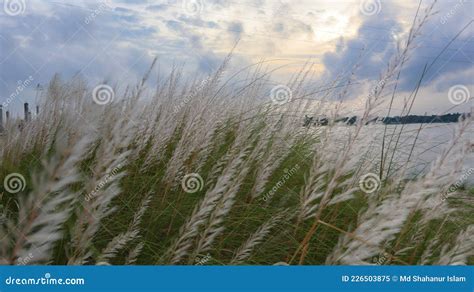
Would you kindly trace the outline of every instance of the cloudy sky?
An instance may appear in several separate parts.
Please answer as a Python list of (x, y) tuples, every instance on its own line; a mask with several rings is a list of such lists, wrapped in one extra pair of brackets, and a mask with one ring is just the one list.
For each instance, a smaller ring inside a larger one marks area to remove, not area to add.
[[(183, 65), (186, 72), (208, 74), (216, 68), (238, 40), (231, 67), (235, 70), (262, 60), (267, 60), (270, 67), (282, 67), (274, 75), (275, 80), (283, 80), (299, 70), (308, 60), (314, 64), (313, 76), (315, 87), (328, 84), (337, 77), (349, 78), (352, 73), (355, 81), (348, 99), (355, 100), (367, 93), (395, 52), (398, 42), (405, 38), (412, 23), (419, 1), (407, 0), (389, 1), (367, 0), (158, 0), (110, 0), (106, 1), (78, 0), (2, 0), (0, 9), (0, 101), (13, 112), (18, 112), (23, 102), (35, 103), (36, 84), (45, 85), (56, 72), (66, 79), (79, 74), (95, 85), (105, 80), (120, 84), (134, 83), (144, 73), (154, 57), (158, 57), (160, 70), (167, 73), (174, 64)], [(400, 100), (409, 95), (426, 64), (431, 65), (413, 110), (417, 113), (435, 113), (469, 111), (473, 106), (474, 78), (474, 0), (440, 0), (435, 7), (436, 14), (431, 17), (416, 42), (417, 47), (413, 52), (401, 75), (399, 90)], [(454, 102), (448, 97), (453, 88), (460, 94)], [(443, 48), (464, 28), (463, 32), (444, 51)], [(431, 4), (433, 0), (422, 0), (422, 10)], [(355, 63), (360, 64), (353, 73)]]

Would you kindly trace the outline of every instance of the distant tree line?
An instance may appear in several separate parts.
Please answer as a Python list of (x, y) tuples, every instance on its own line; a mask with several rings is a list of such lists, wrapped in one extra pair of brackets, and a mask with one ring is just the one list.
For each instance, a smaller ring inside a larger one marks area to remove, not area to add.
[(416, 115), (412, 115), (400, 117), (400, 116), (382, 118), (382, 122), (385, 124), (401, 124), (424, 123), (453, 123), (458, 122), (460, 118), (463, 119), (470, 116), (470, 114), (458, 113), (449, 113), (451, 114), (439, 115), (422, 116)]
[[(470, 113), (450, 113), (443, 115), (422, 115), (409, 115), (405, 116), (383, 117), (384, 118), (379, 117), (373, 118), (365, 124), (379, 123), (388, 124), (406, 124), (429, 123), (455, 123), (462, 119), (472, 116)], [(326, 118), (318, 118), (310, 116), (305, 115), (304, 120), (303, 126), (308, 127), (315, 125), (327, 125), (330, 121)], [(346, 117), (334, 120), (337, 123), (344, 123), (349, 125), (353, 125), (357, 122), (358, 118), (356, 115), (351, 117)]]

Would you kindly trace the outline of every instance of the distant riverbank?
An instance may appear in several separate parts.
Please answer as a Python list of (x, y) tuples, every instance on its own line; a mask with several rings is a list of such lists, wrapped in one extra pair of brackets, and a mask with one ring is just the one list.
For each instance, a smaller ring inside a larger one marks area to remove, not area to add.
[[(449, 113), (451, 114), (437, 115), (409, 115), (405, 116), (383, 117), (377, 117), (370, 120), (365, 124), (379, 123), (392, 125), (401, 124), (415, 124), (444, 123), (455, 123), (463, 119), (470, 117), (472, 115), (469, 113)], [(328, 118), (322, 117), (319, 118), (315, 117), (306, 115), (304, 118), (304, 126), (308, 127), (312, 125), (327, 125), (329, 122)], [(352, 117), (346, 117), (335, 120), (340, 123), (345, 123), (351, 125), (355, 124), (358, 119), (357, 115)]]

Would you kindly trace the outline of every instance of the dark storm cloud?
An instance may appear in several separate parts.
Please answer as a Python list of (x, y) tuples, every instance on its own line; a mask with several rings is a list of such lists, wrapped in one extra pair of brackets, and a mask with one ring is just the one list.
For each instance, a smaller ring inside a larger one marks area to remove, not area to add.
[[(441, 54), (443, 49), (456, 34), (472, 20), (472, 12), (474, 8), (474, 2), (468, 2), (462, 1), (451, 1), (441, 2), (438, 7), (439, 13), (431, 18), (424, 29), (424, 34), (420, 36), (418, 42), (419, 47), (414, 50), (410, 61), (403, 72), (402, 88), (407, 89), (414, 86), (412, 80), (419, 79), (420, 68), (427, 64), (428, 66), (432, 65), (425, 79), (427, 84), (436, 83), (437, 89), (443, 91), (456, 84), (473, 84), (474, 80), (464, 73), (469, 69), (474, 67), (474, 22)], [(456, 9), (452, 15), (453, 8), (456, 4), (463, 3)], [(439, 55), (438, 61), (433, 60)], [(450, 78), (453, 74), (457, 78)]]
[[(135, 80), (137, 75), (142, 74), (150, 63), (152, 58), (144, 54), (144, 50), (131, 45), (124, 47), (117, 47), (116, 40), (134, 42), (149, 38), (158, 32), (157, 28), (141, 25), (133, 21), (133, 12), (127, 9), (119, 9), (120, 13), (112, 13), (107, 10), (98, 10), (93, 6), (85, 8), (36, 2), (36, 8), (48, 7), (50, 13), (44, 14), (31, 12), (21, 16), (1, 16), (8, 25), (8, 29), (1, 29), (0, 46), (1, 50), (0, 59), (1, 64), (0, 77), (0, 102), (2, 102), (15, 91), (18, 83), (32, 75), (34, 84), (25, 90), (9, 107), (14, 108), (21, 108), (21, 103), (25, 101), (33, 102), (34, 87), (37, 83), (46, 84), (55, 73), (61, 73), (66, 79), (78, 74), (86, 77), (92, 83), (107, 79), (119, 79), (128, 76), (130, 80)], [(133, 22), (133, 25), (121, 25), (119, 24)], [(95, 9), (100, 13), (91, 14)]]
[[(474, 53), (473, 24), (433, 63), (435, 59), (453, 36), (465, 25), (472, 20), (471, 12), (474, 7), (472, 2), (461, 1), (464, 7), (458, 9), (452, 14), (453, 1), (440, 3), (437, 7), (438, 13), (430, 17), (428, 22), (423, 28), (423, 33), (416, 39), (416, 47), (410, 54), (409, 62), (404, 66), (398, 88), (402, 91), (412, 90), (420, 77), (423, 67), (432, 64), (425, 78), (424, 87), (436, 83), (437, 89), (443, 91), (455, 84), (472, 84), (473, 80), (465, 72), (473, 67)], [(348, 40), (341, 38), (335, 52), (325, 54), (323, 60), (327, 70), (326, 78), (334, 78), (342, 72), (349, 74), (357, 60), (360, 64), (356, 72), (355, 77), (360, 80), (376, 80), (396, 51), (396, 41), (395, 36), (400, 32), (401, 26), (392, 13), (398, 12), (403, 13), (396, 7), (385, 2), (382, 10), (376, 15), (363, 17), (363, 22), (354, 38)], [(458, 76), (455, 78), (448, 78), (453, 74)]]

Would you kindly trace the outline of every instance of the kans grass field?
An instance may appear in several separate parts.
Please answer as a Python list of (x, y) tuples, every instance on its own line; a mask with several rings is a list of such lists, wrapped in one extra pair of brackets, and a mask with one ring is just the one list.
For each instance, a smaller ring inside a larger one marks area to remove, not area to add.
[[(419, 15), (406, 38), (380, 74), (380, 78), (365, 95), (360, 112), (354, 113), (352, 106), (332, 99), (341, 92), (329, 89), (318, 93), (308, 91), (312, 66), (309, 62), (285, 82), (269, 88), (266, 81), (273, 73), (261, 63), (236, 70), (228, 68), (233, 56), (229, 54), (212, 74), (188, 76), (178, 68), (154, 81), (148, 78), (156, 69), (156, 59), (138, 83), (123, 87), (112, 83), (90, 84), (80, 77), (64, 79), (56, 75), (42, 92), (39, 112), (28, 119), (12, 118), (5, 123), (0, 139), (0, 191), (2, 211), (0, 230), (0, 263), (16, 265), (50, 264), (85, 265), (439, 265), (474, 264), (473, 115), (465, 115), (457, 123), (400, 125), (367, 124), (375, 117), (388, 114), (392, 100), (402, 98), (392, 87), (398, 82), (397, 75), (415, 48), (413, 44), (432, 14), (429, 9)], [(325, 116), (329, 123), (303, 127), (304, 115)], [(409, 115), (418, 90), (406, 100), (402, 115)], [(335, 121), (352, 115), (359, 117), (353, 125)]]

